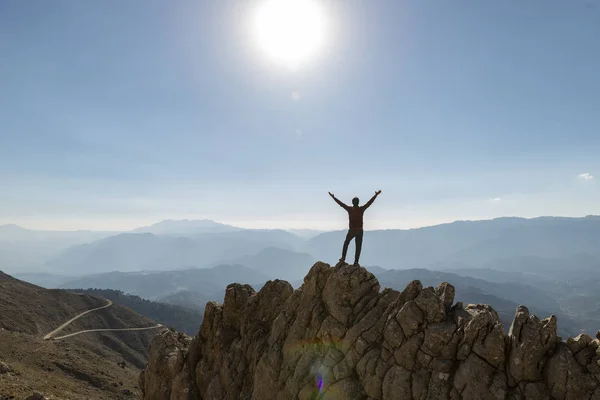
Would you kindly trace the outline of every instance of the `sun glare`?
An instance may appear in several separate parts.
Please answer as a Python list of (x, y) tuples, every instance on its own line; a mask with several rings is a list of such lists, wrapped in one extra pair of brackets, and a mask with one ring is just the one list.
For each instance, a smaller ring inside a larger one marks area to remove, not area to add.
[(258, 45), (271, 59), (290, 68), (295, 69), (314, 58), (324, 45), (325, 39), (325, 18), (324, 11), (316, 0), (263, 0), (257, 8), (254, 21), (254, 29)]

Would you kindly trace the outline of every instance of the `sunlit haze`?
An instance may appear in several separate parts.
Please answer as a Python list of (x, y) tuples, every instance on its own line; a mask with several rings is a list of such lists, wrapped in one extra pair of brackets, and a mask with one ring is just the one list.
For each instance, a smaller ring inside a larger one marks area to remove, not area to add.
[(504, 216), (533, 217), (543, 215), (581, 216), (600, 213), (600, 112), (599, 1), (338, 1), (284, 0), (144, 2), (140, 1), (55, 2), (0, 1), (0, 224), (13, 223), (37, 229), (127, 230), (166, 219), (210, 219), (243, 227), (346, 229), (348, 216), (328, 197), (328, 190), (347, 203), (356, 195), (365, 203), (378, 188), (384, 190), (365, 220), (365, 229), (408, 228), (457, 220), (489, 219)]

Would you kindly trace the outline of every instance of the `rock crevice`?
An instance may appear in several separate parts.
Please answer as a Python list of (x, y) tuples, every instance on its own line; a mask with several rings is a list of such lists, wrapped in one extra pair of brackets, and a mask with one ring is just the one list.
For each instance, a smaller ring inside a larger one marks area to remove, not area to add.
[(202, 325), (195, 339), (168, 330), (157, 336), (151, 344), (149, 362), (139, 379), (145, 400), (238, 399), (353, 399), (378, 400), (399, 399), (531, 399), (600, 400), (600, 340), (583, 334), (564, 342), (557, 335), (557, 322), (554, 316), (541, 320), (530, 314), (525, 306), (518, 307), (509, 333), (505, 333), (497, 313), (489, 305), (466, 305), (454, 302), (454, 287), (444, 281), (436, 288), (422, 286), (419, 281), (413, 281), (401, 292), (389, 289), (381, 291), (377, 279), (364, 268), (341, 263), (333, 267), (319, 261), (312, 267), (300, 288), (294, 291), (289, 283), (277, 280), (269, 282), (257, 293), (249, 285), (231, 284), (227, 288), (223, 305), (212, 302), (207, 304)]

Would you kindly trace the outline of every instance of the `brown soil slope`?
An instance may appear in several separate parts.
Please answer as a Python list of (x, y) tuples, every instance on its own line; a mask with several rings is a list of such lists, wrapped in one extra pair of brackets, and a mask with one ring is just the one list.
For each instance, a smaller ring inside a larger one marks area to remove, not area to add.
[[(60, 340), (43, 340), (43, 336), (82, 312), (105, 305), (107, 300), (86, 295), (80, 295), (61, 290), (48, 290), (13, 278), (0, 271), (0, 363), (4, 363), (5, 367), (0, 368), (0, 396), (13, 396), (18, 400), (35, 391), (43, 392), (48, 398), (63, 399), (118, 399), (138, 397), (137, 376), (146, 361), (148, 345), (153, 336), (159, 333), (161, 329), (125, 332), (91, 332)], [(156, 323), (124, 307), (113, 305), (106, 308), (86, 314), (62, 330), (58, 336), (89, 329), (134, 328), (155, 326)]]

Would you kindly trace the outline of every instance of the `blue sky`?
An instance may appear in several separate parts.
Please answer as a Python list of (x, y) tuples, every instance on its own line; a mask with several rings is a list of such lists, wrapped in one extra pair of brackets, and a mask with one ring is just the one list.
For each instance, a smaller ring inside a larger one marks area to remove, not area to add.
[(166, 218), (209, 218), (250, 227), (345, 228), (345, 214), (326, 196), (329, 190), (348, 203), (355, 194), (365, 201), (378, 188), (384, 192), (367, 216), (366, 229), (421, 226), (459, 219), (476, 219), (510, 215), (524, 216), (600, 214), (600, 160), (600, 1), (530, 0), (483, 1), (417, 0), (325, 0), (330, 33), (328, 47), (306, 67), (293, 71), (267, 60), (250, 39), (246, 21), (258, 0), (84, 2), (7, 0), (0, 5), (0, 222), (47, 229), (127, 229)]

